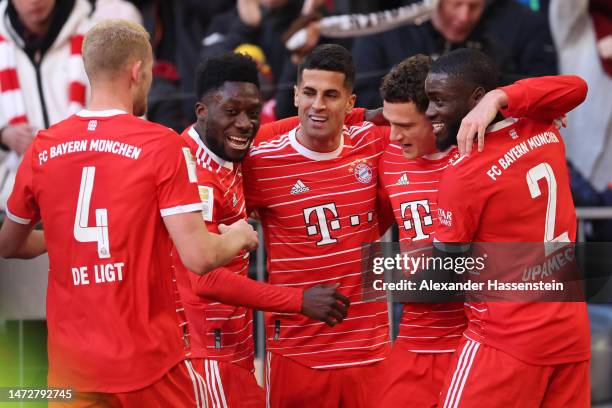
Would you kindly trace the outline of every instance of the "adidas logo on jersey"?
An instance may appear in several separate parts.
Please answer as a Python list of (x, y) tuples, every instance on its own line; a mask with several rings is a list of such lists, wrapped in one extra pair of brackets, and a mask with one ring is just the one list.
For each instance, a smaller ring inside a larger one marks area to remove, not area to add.
[(289, 194), (296, 195), (300, 193), (308, 192), (310, 190), (309, 189), (302, 181), (298, 179), (294, 186), (292, 188)]
[(396, 185), (400, 186), (404, 186), (409, 184), (408, 178), (406, 173), (405, 173), (397, 180)]

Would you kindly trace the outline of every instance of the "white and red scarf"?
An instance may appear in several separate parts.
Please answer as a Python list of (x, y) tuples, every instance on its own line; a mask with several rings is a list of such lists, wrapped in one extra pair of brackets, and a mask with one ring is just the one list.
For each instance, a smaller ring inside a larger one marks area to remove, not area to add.
[[(15, 44), (0, 35), (0, 107), (5, 112), (8, 119), (7, 125), (13, 125), (21, 123), (28, 123), (25, 107), (24, 100), (17, 73)], [(76, 34), (70, 38), (71, 48), (68, 73), (69, 84), (67, 89), (70, 113), (76, 113), (84, 107), (86, 95), (86, 86), (85, 79), (83, 75), (83, 66), (81, 52), (83, 40), (83, 34)]]

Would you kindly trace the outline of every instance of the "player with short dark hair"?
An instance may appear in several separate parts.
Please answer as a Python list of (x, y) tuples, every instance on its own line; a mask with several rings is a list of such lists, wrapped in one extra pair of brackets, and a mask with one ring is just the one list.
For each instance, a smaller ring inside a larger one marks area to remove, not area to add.
[[(576, 223), (562, 138), (550, 121), (572, 109), (583, 101), (586, 95), (586, 84), (578, 77), (566, 76), (567, 82), (571, 84), (560, 104), (562, 108), (552, 107), (540, 111), (539, 119), (529, 114), (528, 93), (518, 88), (510, 91), (509, 98), (518, 101), (513, 108), (516, 117), (496, 122), (487, 131), (487, 149), (482, 153), (461, 157), (451, 161), (439, 184), (438, 207), (439, 223), (435, 231), (436, 246), (443, 251), (451, 250), (446, 243), (499, 242), (566, 242), (575, 240)], [(476, 406), (499, 407), (513, 406), (530, 407), (585, 407), (590, 405), (589, 372), (590, 344), (586, 304), (581, 302), (479, 302), (467, 301), (466, 306), (469, 322), (459, 349), (451, 363), (451, 371), (445, 381), (440, 403), (442, 407), (469, 407)], [(475, 62), (486, 58), (477, 51), (463, 50), (441, 57), (434, 63), (424, 85), (430, 102), (426, 115), (432, 122), (438, 146), (442, 148), (456, 142), (465, 116), (485, 95), (495, 80), (496, 72), (483, 63), (477, 76), (472, 73)], [(468, 133), (484, 132), (484, 128), (469, 126)]]
[(303, 62), (299, 65), (297, 75), (297, 83), (301, 82), (304, 70), (321, 70), (340, 73), (344, 74), (344, 87), (352, 91), (355, 80), (355, 68), (352, 56), (347, 52), (345, 48), (337, 44), (322, 44), (314, 49), (305, 58)]
[[(227, 265), (204, 276), (197, 276), (187, 271), (179, 261), (175, 262), (178, 287), (188, 320), (194, 365), (208, 385), (207, 398), (209, 406), (248, 407), (264, 407), (265, 401), (263, 389), (259, 387), (253, 374), (253, 346), (252, 309), (283, 313), (301, 313), (308, 317), (334, 325), (342, 321), (346, 314), (347, 299), (335, 290), (334, 285), (316, 285), (307, 289), (276, 286), (251, 280), (247, 277), (249, 262), (248, 252), (241, 252)], [(246, 55), (230, 53), (209, 59), (199, 68), (196, 81), (199, 99), (195, 107), (197, 122), (182, 134), (197, 162), (197, 175), (200, 197), (204, 205), (204, 220), (209, 231), (217, 232), (219, 223), (230, 223), (247, 218), (245, 206), (241, 163), (258, 131), (261, 107), (258, 74), (255, 62)]]
[(384, 366), (389, 347), (388, 322), (386, 302), (364, 302), (361, 272), (362, 244), (378, 240), (380, 236), (377, 212), (377, 162), (383, 151), (386, 137), (382, 130), (367, 122), (345, 127), (344, 120), (353, 107), (355, 99), (352, 89), (354, 70), (350, 53), (339, 45), (318, 46), (299, 68), (298, 82), (294, 89), (294, 97), (300, 121), (297, 127), (255, 144), (243, 162), (247, 206), (256, 208), (260, 214), (265, 236), (270, 283), (285, 287), (306, 288), (319, 284), (338, 284), (338, 291), (350, 299), (351, 304), (348, 315), (341, 324), (331, 327), (298, 314), (267, 313), (266, 318), (267, 344), (266, 381), (267, 400), (270, 407), (304, 406), (341, 407), (363, 407), (375, 405), (382, 381)]
[[(7, 217), (0, 232), (0, 254), (4, 257), (34, 257), (48, 249), (50, 267), (47, 297), (47, 318), (49, 337), (49, 386), (71, 389), (79, 393), (77, 400), (64, 404), (71, 407), (119, 404), (126, 407), (157, 406), (200, 406), (199, 392), (205, 385), (186, 358), (189, 353), (180, 328), (173, 282), (171, 249), (173, 242), (183, 263), (196, 273), (202, 274), (229, 261), (240, 251), (255, 249), (258, 236), (244, 220), (223, 229), (224, 235), (209, 234), (201, 222), (201, 202), (198, 196), (192, 157), (180, 137), (167, 128), (135, 117), (145, 113), (147, 94), (151, 85), (153, 57), (147, 32), (139, 25), (120, 20), (110, 20), (96, 25), (84, 36), (83, 51), (86, 70), (92, 86), (92, 97), (87, 109), (39, 133), (24, 156), (8, 206)], [(90, 59), (109, 52), (117, 52), (121, 57), (109, 63), (94, 64)], [(44, 224), (44, 237), (32, 228), (40, 221)], [(57, 401), (50, 406), (65, 406)]]

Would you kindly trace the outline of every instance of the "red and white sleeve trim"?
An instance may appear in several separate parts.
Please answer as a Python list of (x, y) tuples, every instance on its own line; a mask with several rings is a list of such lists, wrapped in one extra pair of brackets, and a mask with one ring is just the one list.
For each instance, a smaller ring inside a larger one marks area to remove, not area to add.
[(170, 208), (160, 209), (161, 216), (164, 217), (184, 213), (201, 211), (203, 210), (203, 206), (201, 202), (197, 203), (185, 205), (182, 205)]
[(31, 219), (22, 218), (15, 215), (10, 212), (8, 208), (6, 208), (6, 214), (8, 218), (17, 223), (24, 225), (28, 225), (31, 223)]

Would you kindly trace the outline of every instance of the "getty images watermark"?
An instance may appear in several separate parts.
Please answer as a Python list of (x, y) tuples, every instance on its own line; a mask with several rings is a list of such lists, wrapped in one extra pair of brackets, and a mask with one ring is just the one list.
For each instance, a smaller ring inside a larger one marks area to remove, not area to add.
[[(585, 246), (577, 247), (572, 243), (475, 243), (467, 245), (425, 244), (374, 243), (363, 247), (362, 256), (363, 299), (367, 301), (392, 297), (393, 301), (410, 302), (434, 302), (471, 300), (486, 301), (583, 301), (599, 295), (598, 301), (612, 301), (612, 283), (610, 279), (612, 268), (612, 243), (606, 248), (599, 247), (596, 251)], [(590, 263), (601, 264), (601, 257), (608, 260), (611, 264), (598, 271), (589, 266), (590, 276), (583, 273), (584, 265)]]

